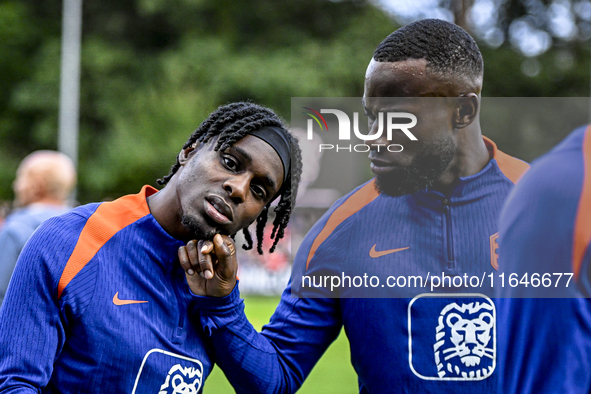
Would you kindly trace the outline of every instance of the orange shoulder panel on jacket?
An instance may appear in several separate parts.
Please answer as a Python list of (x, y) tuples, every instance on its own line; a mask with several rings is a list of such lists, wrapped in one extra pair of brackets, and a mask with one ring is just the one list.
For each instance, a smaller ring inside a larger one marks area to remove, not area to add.
[(68, 284), (84, 267), (107, 241), (119, 231), (136, 221), (150, 213), (146, 198), (158, 191), (150, 186), (144, 186), (138, 194), (124, 196), (114, 201), (102, 203), (89, 218), (81, 232), (75, 247), (62, 273), (58, 286), (58, 299), (60, 298), (63, 291)]
[(483, 136), (483, 138), (487, 147), (493, 154), (493, 158), (496, 159), (498, 165), (503, 174), (515, 184), (516, 184), (521, 177), (529, 170), (530, 166), (529, 164), (521, 160), (511, 156), (499, 150), (494, 142), (488, 138)]
[(591, 125), (586, 130), (582, 149), (584, 164), (584, 179), (576, 215), (573, 237), (573, 255), (572, 268), (576, 279), (578, 279), (579, 274), (585, 253), (591, 242)]
[(324, 242), (336, 228), (337, 226), (377, 198), (379, 194), (375, 187), (375, 179), (368, 183), (353, 194), (340, 206), (332, 213), (324, 227), (315, 239), (310, 250), (307, 258), (306, 269), (308, 269), (309, 264), (319, 246)]

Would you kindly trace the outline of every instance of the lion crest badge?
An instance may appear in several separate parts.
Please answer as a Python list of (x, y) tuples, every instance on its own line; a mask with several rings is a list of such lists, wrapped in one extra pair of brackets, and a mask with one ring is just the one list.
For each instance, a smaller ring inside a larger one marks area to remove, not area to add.
[(202, 379), (202, 370), (191, 367), (183, 367), (178, 364), (171, 368), (164, 383), (160, 388), (159, 394), (197, 394), (200, 388)]
[(424, 294), (414, 298), (409, 305), (409, 363), (414, 374), (422, 379), (435, 380), (451, 380), (474, 381), (486, 379), (494, 372), (496, 361), (496, 314), (494, 304), (490, 298), (479, 294), (463, 294), (446, 295)]
[(139, 369), (133, 389), (131, 394), (147, 393), (170, 394), (197, 394), (201, 388), (205, 373), (203, 365), (200, 360), (177, 354), (160, 349), (151, 349), (146, 353)]

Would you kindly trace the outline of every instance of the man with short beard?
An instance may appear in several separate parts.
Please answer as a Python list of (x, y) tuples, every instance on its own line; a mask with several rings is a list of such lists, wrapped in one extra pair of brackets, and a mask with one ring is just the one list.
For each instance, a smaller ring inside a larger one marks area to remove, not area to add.
[[(384, 112), (407, 112), (416, 116), (417, 124), (411, 130), (417, 141), (408, 141), (405, 136), (394, 132), (388, 142), (385, 135), (371, 141), (371, 169), (378, 176), (337, 201), (307, 234), (296, 255), (291, 280), (270, 323), (258, 334), (247, 321), (235, 282), (228, 276), (225, 288), (215, 290), (228, 296), (214, 303), (207, 297), (201, 299), (201, 323), (212, 338), (216, 354), (231, 354), (217, 362), (238, 392), (293, 393), (299, 388), (314, 365), (343, 327), (350, 342), (351, 361), (358, 375), (360, 393), (496, 393), (495, 307), (492, 299), (465, 286), (464, 275), (480, 277), (496, 264), (496, 236), (499, 211), (507, 194), (528, 165), (499, 151), (494, 143), (481, 135), (479, 116), (483, 71), (482, 57), (474, 40), (458, 26), (439, 20), (423, 20), (408, 25), (394, 32), (379, 45), (366, 71), (363, 104), (374, 136)], [(411, 277), (421, 277), (427, 284), (420, 290), (385, 286), (387, 278)], [(211, 245), (205, 244), (201, 252), (187, 255), (181, 249), (181, 261), (190, 261), (199, 270), (198, 262), (210, 255)], [(421, 294), (429, 291), (429, 283), (446, 276), (450, 282), (436, 294)], [(405, 144), (402, 152), (390, 152), (382, 147), (390, 143)], [(333, 289), (334, 277), (342, 283)], [(374, 275), (380, 284), (371, 281)]]

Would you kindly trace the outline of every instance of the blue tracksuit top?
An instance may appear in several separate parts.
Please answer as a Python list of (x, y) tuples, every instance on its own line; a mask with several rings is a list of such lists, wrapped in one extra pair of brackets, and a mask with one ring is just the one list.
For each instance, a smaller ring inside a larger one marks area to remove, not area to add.
[[(537, 393), (589, 393), (591, 389), (591, 302), (587, 297), (591, 296), (590, 276), (591, 272), (591, 152), (591, 127), (582, 127), (575, 130), (564, 140), (548, 153), (532, 163), (532, 168), (510, 195), (501, 214), (499, 270), (507, 275), (516, 274), (520, 280), (527, 273), (531, 281), (532, 274), (546, 275), (551, 282), (534, 287), (521, 284), (515, 287), (507, 286), (498, 290), (499, 300), (499, 364), (500, 376), (499, 393)], [(567, 273), (574, 274), (567, 288)]]
[(149, 212), (145, 198), (157, 190), (145, 186), (139, 194), (126, 196), (111, 202), (81, 206), (62, 216), (50, 219), (42, 225), (26, 245), (19, 259), (4, 302), (0, 310), (0, 393), (197, 393), (212, 367), (207, 345), (198, 323), (191, 319), (192, 297), (177, 257), (177, 250), (182, 242), (168, 235)]
[(427, 290), (415, 289), (413, 297), (395, 298), (397, 290), (379, 286), (365, 293), (358, 288), (341, 288), (336, 295), (329, 290), (319, 288), (319, 298), (296, 298), (291, 293), (297, 291), (303, 275), (316, 276), (377, 276), (384, 285), (388, 276), (411, 275), (481, 275), (495, 270), (497, 221), (503, 201), (514, 183), (529, 166), (525, 163), (500, 152), (490, 140), (485, 139), (492, 160), (477, 174), (459, 179), (450, 195), (446, 196), (430, 189), (398, 197), (390, 197), (376, 193), (373, 181), (366, 183), (335, 203), (307, 234), (295, 257), (291, 280), (270, 323), (258, 334), (246, 320), (237, 289), (225, 299), (225, 305), (210, 305), (207, 297), (199, 300), (200, 319), (212, 342), (216, 354), (225, 354), (216, 360), (239, 393), (294, 393), (343, 326), (351, 346), (351, 361), (359, 377), (360, 393), (493, 393), (496, 389), (496, 342), (495, 305), (482, 291), (454, 288), (454, 298), (441, 297), (449, 293), (425, 294)]

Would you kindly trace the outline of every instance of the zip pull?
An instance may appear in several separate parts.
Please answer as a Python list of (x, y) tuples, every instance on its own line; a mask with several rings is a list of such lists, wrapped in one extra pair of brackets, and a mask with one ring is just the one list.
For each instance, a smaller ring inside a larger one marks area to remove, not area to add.
[(449, 199), (445, 198), (442, 200), (442, 204), (445, 209), (445, 232), (444, 236), (446, 239), (446, 267), (449, 271), (455, 268), (454, 254), (453, 249), (453, 242), (452, 221), (450, 209), (450, 203)]

